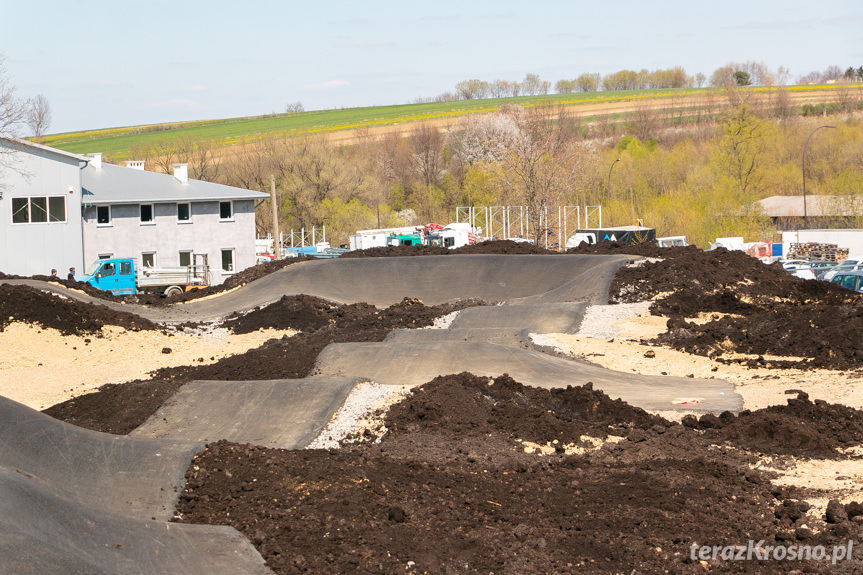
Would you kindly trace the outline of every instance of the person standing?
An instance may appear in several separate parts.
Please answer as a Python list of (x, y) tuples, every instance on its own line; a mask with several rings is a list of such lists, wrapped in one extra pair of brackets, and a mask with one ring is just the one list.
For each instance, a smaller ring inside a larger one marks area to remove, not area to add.
[(69, 273), (66, 280), (75, 282), (75, 267), (71, 267), (69, 270)]
[(55, 269), (51, 269), (50, 277), (55, 278), (57, 277), (57, 270)]

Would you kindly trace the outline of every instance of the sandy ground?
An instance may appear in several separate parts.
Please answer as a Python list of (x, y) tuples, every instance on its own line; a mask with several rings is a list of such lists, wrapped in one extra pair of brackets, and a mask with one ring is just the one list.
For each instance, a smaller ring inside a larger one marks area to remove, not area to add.
[(212, 363), (223, 357), (244, 352), (259, 346), (268, 339), (295, 334), (290, 330), (269, 330), (234, 336), (221, 328), (190, 333), (176, 332), (169, 334), (153, 331), (132, 332), (112, 326), (104, 327), (102, 336), (62, 336), (58, 331), (21, 323), (13, 323), (0, 333), (0, 395), (39, 410), (93, 390), (106, 383), (120, 383), (147, 378), (150, 371), (163, 367)]

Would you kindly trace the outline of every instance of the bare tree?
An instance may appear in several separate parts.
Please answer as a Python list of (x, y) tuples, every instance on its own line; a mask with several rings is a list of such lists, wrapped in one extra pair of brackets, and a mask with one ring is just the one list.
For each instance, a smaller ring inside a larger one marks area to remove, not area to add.
[(542, 89), (542, 82), (538, 74), (527, 73), (521, 84), (521, 92), (529, 96), (540, 94)]
[[(14, 139), (20, 136), (20, 126), (24, 118), (26, 104), (15, 95), (15, 88), (8, 78), (4, 64), (5, 56), (0, 52), (0, 137)], [(0, 194), (4, 189), (2, 178), (5, 171), (10, 170), (26, 176), (17, 163), (15, 158), (16, 148), (4, 145), (0, 149)]]
[[(507, 107), (500, 112), (508, 115), (517, 128), (517, 134), (505, 144), (505, 151), (496, 164), (495, 174), (498, 184), (510, 199), (526, 205), (534, 216), (539, 217), (547, 207), (555, 205), (576, 186), (581, 167), (579, 149), (567, 138), (569, 121), (563, 116), (565, 108), (555, 109)], [(537, 242), (546, 232), (538, 219), (534, 221), (532, 215), (531, 230)]]
[(466, 100), (486, 98), (490, 91), (490, 87), (488, 83), (477, 79), (472, 79), (459, 82), (455, 87), (457, 93), (461, 98)]
[(44, 95), (40, 94), (28, 100), (25, 107), (25, 116), (24, 120), (28, 127), (31, 135), (37, 143), (41, 142), (43, 137), (47, 132), (52, 122), (52, 112), (50, 104), (47, 98)]
[(594, 92), (598, 91), (601, 83), (601, 76), (597, 73), (585, 73), (578, 76), (575, 81), (577, 88), (580, 92)]
[(443, 145), (443, 136), (437, 128), (422, 122), (413, 132), (408, 140), (410, 145), (413, 150), (412, 163), (417, 176), (424, 186), (434, 186), (439, 182), (443, 169), (442, 149)]

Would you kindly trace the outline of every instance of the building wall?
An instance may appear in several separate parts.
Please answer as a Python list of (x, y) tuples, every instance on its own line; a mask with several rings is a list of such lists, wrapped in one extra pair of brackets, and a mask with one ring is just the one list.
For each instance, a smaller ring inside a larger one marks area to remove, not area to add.
[[(180, 265), (180, 250), (207, 254), (214, 285), (221, 284), (228, 276), (256, 264), (254, 200), (234, 200), (233, 205), (233, 218), (229, 220), (220, 220), (219, 201), (191, 202), (191, 218), (189, 222), (177, 221), (177, 203), (154, 204), (154, 218), (152, 223), (141, 223), (140, 218), (140, 204), (111, 205), (111, 221), (109, 225), (97, 224), (97, 206), (85, 206), (83, 214), (85, 258), (88, 264), (101, 256), (134, 257), (141, 266), (143, 253), (153, 253), (154, 267), (175, 267)], [(234, 250), (234, 270), (229, 272), (221, 270), (222, 250)]]
[[(0, 200), (0, 271), (9, 274), (26, 276), (39, 275), (49, 275), (52, 268), (58, 269), (58, 276), (65, 278), (70, 267), (75, 266), (79, 275), (83, 270), (84, 260), (82, 243), (81, 204), (81, 180), (78, 160), (40, 149), (27, 147), (25, 151), (16, 151), (16, 167), (30, 175), (26, 178), (15, 170), (5, 169), (1, 177), (5, 187)], [(13, 199), (28, 197), (63, 197), (65, 202), (66, 222), (27, 223), (13, 223), (12, 205)]]

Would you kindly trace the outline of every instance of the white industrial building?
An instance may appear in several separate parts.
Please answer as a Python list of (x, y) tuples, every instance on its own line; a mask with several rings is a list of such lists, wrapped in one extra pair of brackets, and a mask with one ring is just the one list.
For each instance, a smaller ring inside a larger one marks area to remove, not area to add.
[(46, 275), (56, 268), (62, 277), (73, 266), (80, 274), (92, 260), (107, 257), (135, 257), (141, 266), (173, 267), (190, 263), (193, 254), (206, 254), (212, 273), (212, 283), (219, 284), (229, 275), (256, 264), (254, 208), (269, 194), (214, 183), (188, 179), (186, 164), (174, 165), (174, 176), (145, 171), (143, 162), (127, 162), (126, 167), (103, 163), (100, 154), (82, 156), (25, 141), (0, 139), (7, 165), (0, 177), (0, 272), (17, 275)]

